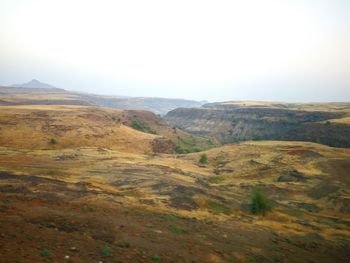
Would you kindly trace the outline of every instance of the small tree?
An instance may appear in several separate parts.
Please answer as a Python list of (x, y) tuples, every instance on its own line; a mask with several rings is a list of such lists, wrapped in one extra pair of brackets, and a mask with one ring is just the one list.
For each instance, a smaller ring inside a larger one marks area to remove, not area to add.
[(181, 154), (185, 153), (184, 149), (180, 146), (178, 145), (176, 145), (175, 148), (175, 153), (177, 154)]
[(259, 188), (255, 188), (252, 193), (251, 198), (251, 203), (250, 208), (252, 213), (257, 214), (265, 215), (266, 213), (267, 212), (272, 210), (272, 206), (270, 201), (264, 192)]
[(199, 159), (199, 163), (202, 164), (206, 164), (208, 161), (207, 155), (205, 154), (201, 154), (200, 158)]

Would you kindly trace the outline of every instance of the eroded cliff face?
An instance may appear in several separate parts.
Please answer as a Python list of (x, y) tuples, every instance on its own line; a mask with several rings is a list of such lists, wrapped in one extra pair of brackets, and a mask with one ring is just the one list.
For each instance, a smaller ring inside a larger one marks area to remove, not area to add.
[(226, 113), (225, 111), (206, 109), (203, 108), (199, 109), (193, 108), (189, 109), (185, 108), (179, 108), (169, 112), (165, 117), (165, 120), (169, 122), (173, 126), (175, 126), (190, 133), (198, 135), (205, 135), (203, 136), (213, 135), (217, 132), (222, 132), (230, 127), (231, 115)]
[(310, 141), (319, 143), (335, 147), (339, 147), (350, 148), (350, 125), (346, 124), (336, 123), (329, 123), (312, 122), (308, 123), (305, 123), (289, 130), (283, 134), (282, 139), (286, 140), (301, 141)]
[(223, 143), (227, 143), (245, 140), (296, 140), (317, 142), (333, 146), (344, 147), (350, 147), (350, 125), (345, 125), (325, 124), (325, 120), (343, 117), (344, 113), (337, 112), (305, 111), (263, 107), (238, 107), (220, 106), (218, 107), (204, 107), (197, 109), (193, 109), (179, 108), (169, 112), (165, 118), (170, 124), (190, 133), (198, 135), (212, 137)]

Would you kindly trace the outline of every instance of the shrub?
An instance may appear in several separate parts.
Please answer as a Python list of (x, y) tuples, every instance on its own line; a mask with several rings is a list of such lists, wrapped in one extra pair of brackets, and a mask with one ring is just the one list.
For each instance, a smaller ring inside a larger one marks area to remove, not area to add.
[(146, 125), (141, 122), (137, 120), (132, 120), (131, 125), (132, 128), (142, 132), (154, 134), (156, 134), (156, 132)]
[(102, 248), (101, 252), (104, 257), (108, 257), (111, 256), (112, 252), (111, 248), (110, 248), (107, 246), (106, 246)]
[(51, 256), (51, 252), (47, 249), (43, 249), (40, 254), (42, 257), (46, 258), (50, 258)]
[(159, 261), (161, 258), (162, 257), (158, 254), (156, 254), (152, 256), (152, 261)]
[(175, 149), (175, 153), (180, 154), (181, 154), (185, 153), (184, 149), (180, 146), (176, 145)]
[(264, 192), (259, 188), (255, 188), (252, 193), (251, 198), (251, 203), (250, 208), (252, 213), (257, 214), (265, 215), (267, 213), (265, 212), (271, 211), (272, 207), (270, 201)]
[(202, 154), (199, 159), (199, 163), (202, 164), (206, 164), (208, 161), (207, 155), (206, 154)]
[(214, 144), (211, 139), (209, 139), (205, 142), (207, 147), (212, 147)]

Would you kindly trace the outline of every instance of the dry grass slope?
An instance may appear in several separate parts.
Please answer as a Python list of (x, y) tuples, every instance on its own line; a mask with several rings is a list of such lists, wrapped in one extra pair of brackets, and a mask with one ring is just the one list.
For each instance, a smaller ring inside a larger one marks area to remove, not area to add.
[[(137, 131), (114, 120), (114, 116), (121, 113), (117, 111), (93, 107), (77, 106), (37, 106), (0, 106), (0, 145), (8, 147), (31, 149), (53, 149), (70, 148), (86, 146), (102, 147), (129, 152), (143, 153), (152, 151), (151, 143), (157, 136)], [(51, 139), (54, 139), (56, 143), (51, 143)]]
[[(72, 262), (215, 262), (307, 262), (311, 259), (315, 262), (348, 262), (350, 241), (350, 149), (334, 148), (314, 143), (273, 141), (248, 142), (215, 148), (200, 153), (182, 154), (151, 154), (153, 140), (166, 137), (177, 140), (177, 135), (186, 140), (186, 134), (171, 129), (153, 114), (137, 111), (126, 112), (87, 106), (22, 105), (22, 106), (0, 106), (0, 261), (5, 263), (20, 262), (66, 262), (65, 256), (69, 256)], [(251, 191), (258, 186), (264, 190), (272, 202), (273, 210), (264, 216), (257, 216), (250, 213), (249, 208)], [(141, 132), (128, 127), (134, 118), (155, 133)], [(199, 163), (202, 154), (207, 155), (207, 162)]]

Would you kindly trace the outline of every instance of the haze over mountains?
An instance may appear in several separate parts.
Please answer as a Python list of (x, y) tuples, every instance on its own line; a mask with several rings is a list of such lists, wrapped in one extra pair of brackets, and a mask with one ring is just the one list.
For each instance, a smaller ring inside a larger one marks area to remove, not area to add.
[(57, 88), (49, 84), (41, 82), (35, 79), (32, 79), (31, 81), (21, 84), (14, 84), (10, 86), (15, 87), (32, 88), (49, 89), (57, 89)]
[[(149, 110), (155, 113), (163, 115), (172, 110), (179, 107), (199, 107), (207, 101), (202, 101), (200, 102), (192, 100), (164, 98), (148, 97), (140, 97), (110, 96), (70, 91), (55, 87), (52, 85), (34, 79), (26, 83), (11, 85), (15, 88), (5, 89), (10, 93), (16, 93), (16, 88), (19, 88), (18, 94), (24, 93), (27, 94), (27, 99), (30, 97), (28, 93), (33, 93), (32, 96), (43, 91), (47, 92), (47, 96), (52, 96), (55, 92), (58, 98), (63, 98), (69, 99), (64, 103), (75, 104), (96, 105), (121, 109)], [(33, 104), (38, 103), (43, 104), (45, 99), (42, 93), (41, 99), (38, 97), (33, 97), (32, 102)], [(60, 99), (54, 100), (50, 97), (50, 99), (46, 98), (46, 103), (51, 103), (59, 104), (63, 102)], [(2, 104), (11, 103), (11, 97), (9, 101), (3, 99)], [(2, 87), (3, 94), (6, 90)], [(24, 90), (20, 89), (22, 88), (27, 88)]]
[(184, 98), (199, 100), (222, 101), (231, 99), (250, 100), (272, 100), (297, 102), (320, 101), (350, 101), (349, 37), (350, 11), (349, 2), (344, 0), (326, 0), (294, 1), (290, 0), (206, 1), (195, 0), (183, 1), (169, 1), (153, 0), (147, 3), (139, 0), (121, 1), (92, 1), (75, 0), (73, 5), (69, 0), (38, 0), (2, 0), (0, 10), (1, 45), (0, 54), (0, 79), (5, 83), (14, 83), (19, 76), (26, 78), (35, 76), (64, 88), (75, 88), (83, 92), (124, 95), (128, 96)]

